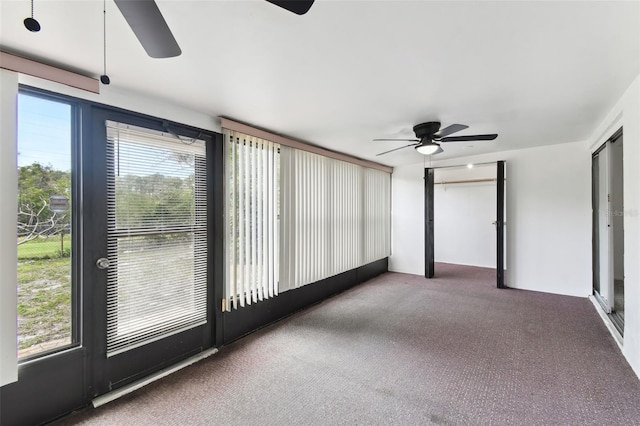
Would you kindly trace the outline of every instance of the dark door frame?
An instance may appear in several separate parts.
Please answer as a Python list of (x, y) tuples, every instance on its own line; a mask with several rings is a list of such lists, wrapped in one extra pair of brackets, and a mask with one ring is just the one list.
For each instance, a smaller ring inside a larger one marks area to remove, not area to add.
[(497, 201), (496, 212), (496, 225), (497, 251), (496, 266), (497, 288), (501, 289), (505, 288), (505, 284), (504, 280), (505, 276), (504, 266), (504, 229), (505, 223), (504, 219), (505, 207), (505, 161), (497, 161), (497, 175), (496, 180), (497, 190), (496, 197)]
[[(94, 264), (98, 258), (107, 257), (107, 187), (108, 171), (106, 165), (106, 132), (105, 121), (110, 120), (162, 132), (170, 131), (189, 138), (197, 138), (205, 141), (208, 155), (214, 150), (215, 135), (211, 132), (197, 129), (159, 119), (93, 105), (89, 133), (93, 142), (87, 150), (94, 167), (91, 175), (92, 183), (85, 194), (85, 203), (91, 205), (93, 212), (86, 218), (87, 228), (92, 230), (92, 235), (86, 235), (94, 243), (86, 242), (87, 253), (84, 265), (88, 279), (95, 290), (94, 298), (87, 302), (93, 309), (93, 321), (94, 325), (92, 358), (91, 362), (93, 374), (91, 396), (98, 396), (136, 381), (144, 377), (212, 347), (215, 345), (215, 315), (213, 280), (211, 274), (211, 262), (208, 261), (209, 274), (207, 290), (207, 323), (190, 329), (152, 342), (111, 357), (106, 357), (106, 336), (107, 332), (106, 313), (107, 296), (106, 271), (98, 269)], [(211, 259), (214, 223), (208, 222), (208, 259)], [(213, 188), (209, 186), (207, 199), (209, 214), (214, 210)], [(212, 158), (207, 157), (207, 172), (211, 171)]]
[(424, 193), (425, 221), (425, 277), (429, 279), (434, 277), (434, 193), (434, 168), (425, 168), (425, 175), (424, 179), (425, 189)]
[[(425, 168), (424, 183), (424, 214), (425, 236), (425, 278), (429, 279), (434, 277), (435, 272), (434, 263), (435, 245), (434, 240), (434, 172), (438, 167), (433, 168)], [(506, 288), (505, 283), (504, 240), (504, 227), (506, 224), (504, 219), (505, 211), (505, 161), (495, 161), (497, 167), (496, 182), (497, 188), (496, 219), (495, 223), (496, 229), (497, 247), (496, 272), (496, 280), (497, 288)]]

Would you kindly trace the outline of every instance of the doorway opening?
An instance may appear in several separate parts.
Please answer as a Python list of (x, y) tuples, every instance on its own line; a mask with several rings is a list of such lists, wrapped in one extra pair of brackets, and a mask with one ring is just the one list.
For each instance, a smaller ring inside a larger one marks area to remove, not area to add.
[(427, 168), (425, 174), (425, 275), (429, 279), (435, 276), (435, 263), (459, 265), (495, 269), (497, 286), (502, 289), (505, 285), (505, 198), (505, 162), (496, 162), (445, 167)]

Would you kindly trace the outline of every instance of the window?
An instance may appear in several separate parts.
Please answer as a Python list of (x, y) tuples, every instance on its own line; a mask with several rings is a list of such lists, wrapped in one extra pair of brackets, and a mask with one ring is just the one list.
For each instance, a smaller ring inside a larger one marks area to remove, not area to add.
[(390, 173), (372, 169), (224, 129), (226, 148), (226, 267), (225, 310), (231, 310), (275, 296), (279, 293), (327, 278), (388, 256), (390, 251)]
[(107, 122), (107, 152), (108, 258), (110, 265), (107, 274), (107, 355), (111, 356), (163, 337), (206, 323), (207, 247), (207, 235), (206, 158), (204, 141), (186, 140), (162, 133), (114, 122)]
[(299, 287), (364, 265), (388, 256), (390, 249), (390, 173), (368, 168), (289, 147), (282, 147), (282, 204), (281, 291)]
[(74, 344), (73, 316), (72, 243), (71, 211), (73, 173), (71, 149), (72, 145), (72, 119), (73, 109), (70, 104), (21, 92), (18, 98), (18, 220), (17, 224), (18, 266), (18, 319), (18, 359), (23, 360)]

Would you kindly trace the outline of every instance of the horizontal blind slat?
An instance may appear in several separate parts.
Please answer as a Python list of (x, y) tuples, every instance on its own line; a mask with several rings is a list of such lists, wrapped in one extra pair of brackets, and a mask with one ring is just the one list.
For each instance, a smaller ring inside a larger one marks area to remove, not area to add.
[(207, 293), (207, 208), (206, 167), (205, 146), (203, 141), (185, 141), (172, 136), (116, 123), (107, 122), (107, 157), (108, 177), (107, 182), (108, 256), (111, 262), (107, 275), (107, 351), (110, 356), (190, 328), (206, 323)]

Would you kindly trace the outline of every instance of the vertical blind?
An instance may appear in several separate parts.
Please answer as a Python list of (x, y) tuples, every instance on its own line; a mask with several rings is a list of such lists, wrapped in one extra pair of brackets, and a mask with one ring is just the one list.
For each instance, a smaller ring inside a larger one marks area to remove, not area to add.
[(107, 244), (110, 266), (107, 272), (107, 355), (110, 356), (184, 330), (206, 323), (207, 293), (207, 200), (205, 143), (197, 140), (184, 141), (167, 134), (107, 121), (107, 207), (108, 227)]
[(227, 143), (227, 206), (226, 210), (227, 236), (226, 307), (230, 310), (278, 293), (318, 281), (388, 256), (390, 251), (390, 174), (294, 148), (279, 145), (225, 129), (225, 139)]
[(368, 168), (363, 168), (363, 212), (362, 216), (363, 226), (363, 250), (364, 264), (389, 256), (391, 249), (391, 242), (390, 238), (391, 234), (390, 222), (391, 200), (391, 182), (390, 175), (385, 172)]
[(226, 199), (225, 217), (226, 233), (226, 276), (225, 299), (228, 309), (234, 309), (272, 297), (278, 294), (279, 269), (279, 233), (278, 229), (279, 191), (279, 170), (280, 164), (279, 145), (265, 140), (234, 132), (224, 130), (226, 153), (225, 171), (226, 175), (225, 195)]
[(296, 288), (347, 271), (388, 256), (390, 252), (390, 174), (288, 147), (281, 147), (282, 192), (281, 251), (281, 291)]
[(325, 255), (330, 243), (329, 204), (331, 186), (329, 169), (331, 165), (328, 158), (287, 147), (281, 147), (281, 180), (282, 202), (281, 210), (282, 218), (280, 231), (282, 244), (281, 249), (280, 277), (281, 275), (280, 289), (283, 291), (325, 278), (326, 264), (332, 261)]
[(361, 167), (315, 154), (287, 147), (281, 147), (281, 168), (282, 172), (281, 189), (282, 193), (281, 250), (281, 290), (296, 288), (360, 266), (361, 236), (360, 222), (361, 212), (361, 182), (360, 175)]

